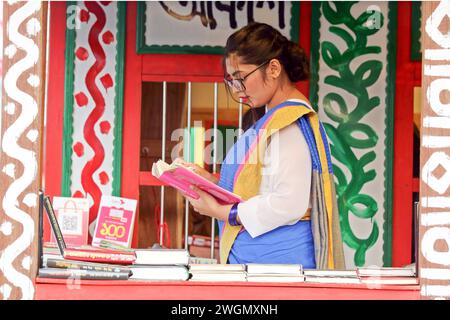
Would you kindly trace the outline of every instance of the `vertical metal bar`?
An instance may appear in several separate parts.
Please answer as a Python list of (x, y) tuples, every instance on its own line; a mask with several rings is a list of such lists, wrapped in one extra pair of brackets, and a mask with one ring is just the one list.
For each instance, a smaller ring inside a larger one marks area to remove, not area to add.
[[(162, 118), (162, 160), (165, 161), (165, 153), (166, 143), (165, 145), (166, 137), (166, 125), (167, 93), (167, 83), (165, 80), (163, 83), (163, 87)], [(161, 189), (160, 212), (160, 225), (158, 226), (160, 229), (160, 237), (159, 242), (162, 247), (163, 244), (163, 234), (164, 230), (163, 226), (164, 222), (164, 197), (165, 187), (161, 185)]]
[(217, 152), (217, 134), (218, 106), (218, 85), (216, 81), (214, 84), (214, 116), (213, 121), (214, 119), (213, 126), (214, 137), (213, 148), (214, 152), (213, 157), (213, 173), (216, 173)]
[[(214, 152), (213, 157), (213, 173), (216, 173), (217, 169), (216, 170), (217, 156), (217, 140), (218, 131), (217, 127), (218, 113), (218, 84), (216, 81), (214, 84), (214, 124), (213, 128), (214, 136), (213, 148)], [(211, 218), (211, 258), (214, 258), (215, 240), (215, 218)]]
[(238, 118), (239, 122), (239, 134), (238, 136), (239, 138), (242, 132), (242, 117), (243, 109), (242, 98), (239, 98), (239, 120)]
[[(191, 146), (190, 148), (191, 136), (190, 131), (191, 127), (190, 122), (191, 124), (191, 118), (192, 88), (192, 83), (188, 81), (188, 97), (187, 102), (188, 106), (187, 115), (187, 137), (184, 138), (187, 139), (187, 151), (185, 149), (184, 153), (186, 154), (187, 153), (187, 157), (186, 161), (190, 161), (191, 157)], [(189, 216), (189, 202), (186, 198), (185, 201), (185, 249), (188, 250), (188, 236)]]

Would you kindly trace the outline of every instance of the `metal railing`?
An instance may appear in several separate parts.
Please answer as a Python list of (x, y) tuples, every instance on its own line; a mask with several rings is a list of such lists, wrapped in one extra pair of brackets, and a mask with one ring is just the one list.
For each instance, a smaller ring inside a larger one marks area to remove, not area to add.
[[(191, 130), (192, 108), (192, 82), (187, 82), (187, 131), (187, 137), (183, 137), (187, 139), (187, 159), (191, 159)], [(167, 82), (163, 81), (163, 88), (162, 113), (162, 137), (161, 146), (162, 160), (165, 161), (166, 139), (166, 124), (167, 102)], [(214, 108), (213, 117), (213, 133), (216, 138), (217, 137), (218, 131), (218, 83), (214, 82), (214, 93), (213, 104)], [(163, 244), (164, 234), (164, 199), (165, 189), (164, 185), (160, 187), (161, 189), (161, 195), (160, 199), (161, 203), (160, 220), (160, 233), (159, 242), (162, 247)], [(184, 240), (186, 251), (188, 248), (188, 244), (189, 208), (189, 203), (187, 199), (185, 199)], [(213, 217), (211, 220), (211, 247), (210, 254), (211, 258), (214, 258), (215, 240), (215, 225), (216, 221)], [(212, 173), (215, 174), (217, 170), (217, 153), (218, 148), (217, 143), (218, 139), (214, 138), (213, 145), (213, 150)], [(242, 132), (242, 116), (243, 108), (242, 101), (239, 102), (239, 136)]]

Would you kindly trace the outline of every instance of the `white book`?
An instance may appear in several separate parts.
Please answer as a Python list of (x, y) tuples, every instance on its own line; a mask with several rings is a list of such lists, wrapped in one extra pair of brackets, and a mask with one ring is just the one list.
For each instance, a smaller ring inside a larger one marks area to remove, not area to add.
[(305, 276), (326, 277), (357, 277), (357, 271), (355, 270), (334, 270), (314, 269), (305, 269), (303, 272)]
[(252, 264), (247, 264), (247, 273), (250, 274), (291, 274), (289, 275), (295, 274), (299, 275), (303, 274), (302, 265), (298, 264), (256, 264), (250, 263)]
[(189, 251), (182, 249), (135, 249), (136, 259), (133, 265), (189, 265)]
[(249, 275), (251, 276), (247, 276), (247, 281), (252, 282), (280, 282), (287, 283), (304, 282), (306, 277), (302, 276), (292, 276), (276, 275), (278, 276), (270, 275)]
[(195, 257), (191, 256), (189, 259), (189, 263), (190, 265), (195, 264), (216, 264), (218, 263), (217, 259), (209, 258), (199, 257)]
[(189, 274), (188, 269), (184, 266), (162, 266), (158, 265), (150, 266), (143, 266), (141, 265), (137, 266), (135, 265), (130, 267), (132, 274), (130, 277), (131, 280), (152, 280), (167, 281), (172, 280), (185, 281), (189, 279)]
[(245, 270), (245, 265), (241, 264), (191, 264), (190, 263), (189, 268), (191, 272), (236, 272), (234, 271), (240, 272), (244, 272)]
[(246, 281), (246, 276), (245, 272), (241, 272), (221, 273), (216, 273), (208, 272), (206, 273), (193, 273), (192, 272), (190, 281), (212, 281), (212, 282), (216, 281), (220, 282), (221, 281)]
[(360, 279), (361, 283), (367, 284), (378, 285), (414, 285), (419, 284), (418, 278), (412, 277), (381, 277), (383, 278), (370, 277), (364, 278), (366, 277)]
[(408, 267), (403, 268), (401, 267), (359, 267), (357, 270), (358, 276), (363, 277), (415, 277), (415, 269)]
[(321, 277), (309, 276), (305, 276), (305, 282), (317, 283), (321, 283), (342, 284), (359, 284), (361, 283), (359, 278), (355, 277)]

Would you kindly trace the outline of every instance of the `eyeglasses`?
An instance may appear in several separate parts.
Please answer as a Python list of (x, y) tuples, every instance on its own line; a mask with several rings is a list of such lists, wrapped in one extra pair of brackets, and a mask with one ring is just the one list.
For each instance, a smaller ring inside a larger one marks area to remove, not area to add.
[(224, 82), (228, 85), (228, 87), (234, 89), (239, 92), (247, 90), (246, 89), (244, 82), (248, 77), (259, 69), (264, 66), (270, 62), (270, 60), (268, 60), (257, 67), (242, 78), (230, 79), (224, 78)]

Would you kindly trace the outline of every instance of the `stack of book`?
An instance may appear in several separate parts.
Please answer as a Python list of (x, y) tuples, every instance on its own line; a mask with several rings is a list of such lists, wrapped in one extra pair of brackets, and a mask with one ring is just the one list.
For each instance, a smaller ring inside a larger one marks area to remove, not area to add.
[[(60, 248), (48, 246), (43, 247), (42, 265), (38, 271), (38, 276), (44, 278), (74, 279), (119, 280), (127, 280), (131, 275), (131, 269), (125, 265), (135, 259), (134, 252), (121, 252), (97, 248), (88, 246), (84, 246), (75, 248), (66, 247), (61, 252)], [(130, 261), (123, 261), (128, 259)]]
[(211, 258), (200, 257), (194, 256), (191, 255), (189, 259), (189, 265), (194, 264), (216, 264), (218, 263), (217, 259)]
[(128, 280), (131, 275), (131, 268), (122, 265), (104, 264), (56, 258), (50, 257), (46, 259), (45, 258), (44, 267), (39, 269), (39, 277), (46, 278), (75, 279), (84, 279), (107, 280)]
[(130, 280), (140, 280), (163, 281), (173, 281), (171, 280), (185, 281), (189, 279), (189, 273), (188, 266), (190, 257), (188, 251), (183, 249), (171, 249), (159, 248), (157, 249), (135, 249), (136, 259), (132, 265), (130, 266), (132, 273)]
[(124, 250), (114, 250), (89, 246), (68, 246), (61, 231), (56, 215), (49, 197), (40, 192), (40, 224), (42, 223), (43, 208), (45, 207), (56, 241), (57, 247), (52, 247), (42, 248), (42, 229), (40, 225), (39, 229), (40, 234), (39, 251), (39, 263), (38, 276), (43, 278), (80, 279), (128, 279), (131, 273), (129, 269), (112, 265), (127, 265), (132, 263), (136, 258), (134, 251)]
[(415, 268), (411, 267), (358, 267), (357, 270), (358, 276), (361, 282), (362, 283), (370, 285), (413, 285), (418, 284), (418, 279), (416, 276)]
[[(40, 192), (39, 198), (40, 210), (39, 215), (40, 219), (39, 232), (40, 241), (39, 250), (40, 261), (39, 262), (38, 277), (57, 278), (96, 279), (149, 280), (187, 280), (189, 276), (188, 268), (189, 260), (189, 254), (187, 250), (167, 249), (128, 249), (130, 239), (124, 242), (116, 241), (110, 241), (101, 237), (96, 237), (96, 246), (82, 246), (76, 247), (67, 245), (52, 204), (49, 197)], [(42, 248), (42, 218), (44, 207), (47, 213), (57, 246), (52, 248)], [(120, 210), (116, 209), (127, 203), (127, 199), (115, 198), (116, 203), (108, 212), (112, 214), (120, 214), (131, 213), (131, 208)], [(122, 226), (122, 232), (129, 227)], [(131, 229), (128, 229), (128, 235), (131, 236)], [(128, 222), (133, 220), (128, 218)]]
[[(206, 258), (211, 256), (211, 237), (207, 236), (199, 235), (195, 234), (188, 237), (189, 252), (191, 256), (200, 257)], [(219, 240), (217, 236), (214, 242), (214, 256), (219, 256)]]
[(246, 268), (247, 274), (247, 281), (256, 282), (303, 282), (305, 279), (303, 271), (302, 265), (298, 264), (247, 264)]
[(190, 264), (189, 269), (191, 276), (190, 281), (230, 281), (246, 281), (246, 276), (245, 265), (241, 264)]
[(360, 282), (356, 270), (331, 270), (309, 269), (305, 269), (304, 272), (305, 278), (305, 282), (326, 283), (351, 284), (359, 284)]

